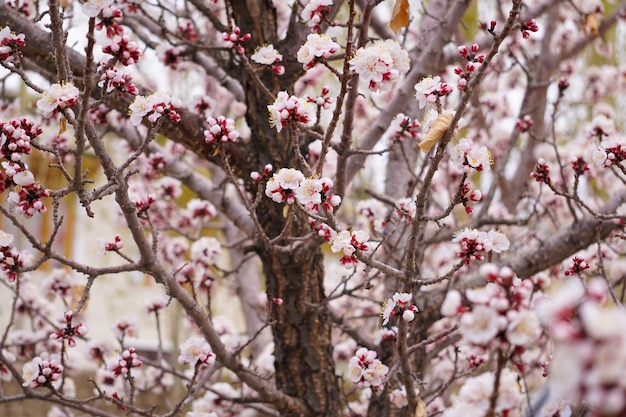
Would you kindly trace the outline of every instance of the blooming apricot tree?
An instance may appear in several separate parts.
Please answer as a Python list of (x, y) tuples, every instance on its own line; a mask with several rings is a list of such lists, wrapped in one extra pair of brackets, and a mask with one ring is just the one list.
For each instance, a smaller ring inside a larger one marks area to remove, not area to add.
[[(626, 345), (624, 209), (626, 200), (625, 37), (626, 2), (614, 0), (273, 0), (51, 0), (47, 2), (0, 1), (0, 101), (1, 283), (7, 302), (0, 311), (0, 408), (33, 399), (48, 405), (47, 416), (422, 416), (620, 416), (626, 414)], [(141, 302), (157, 330), (150, 349), (137, 345), (140, 321), (119, 311), (95, 311), (101, 282), (132, 292), (135, 276), (145, 277), (159, 296)], [(73, 246), (100, 248), (84, 257)], [(174, 332), (165, 332), (165, 318), (176, 321)], [(95, 314), (111, 328), (91, 324)]]

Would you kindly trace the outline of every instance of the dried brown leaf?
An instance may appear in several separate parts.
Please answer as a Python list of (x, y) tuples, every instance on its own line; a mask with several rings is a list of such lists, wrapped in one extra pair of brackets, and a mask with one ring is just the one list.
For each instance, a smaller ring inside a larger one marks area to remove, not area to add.
[(439, 142), (444, 135), (446, 131), (449, 127), (451, 123), (452, 119), (452, 115), (448, 114), (440, 113), (430, 129), (418, 146), (424, 153), (428, 153), (433, 146)]
[(426, 405), (424, 401), (420, 398), (418, 398), (417, 401), (417, 406), (415, 412), (414, 417), (425, 417), (427, 416), (426, 409)]
[(392, 13), (392, 16), (389, 25), (391, 29), (396, 34), (400, 28), (405, 27), (408, 23), (410, 18), (409, 9), (409, 0), (396, 0)]

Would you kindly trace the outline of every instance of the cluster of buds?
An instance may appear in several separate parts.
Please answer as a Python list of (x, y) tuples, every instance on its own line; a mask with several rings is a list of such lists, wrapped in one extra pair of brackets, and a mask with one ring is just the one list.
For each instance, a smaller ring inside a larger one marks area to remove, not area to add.
[(222, 38), (226, 43), (228, 48), (236, 48), (238, 53), (243, 54), (245, 50), (242, 43), (248, 41), (251, 37), (250, 33), (241, 34), (241, 29), (238, 27), (234, 27), (232, 32), (222, 32)]
[(416, 119), (411, 119), (410, 117), (400, 114), (395, 119), (400, 121), (395, 128), (395, 129), (390, 137), (392, 141), (402, 142), (406, 139), (418, 140), (420, 136), (420, 122)]
[(66, 322), (66, 326), (63, 330), (54, 332), (50, 335), (50, 339), (56, 340), (63, 339), (67, 339), (68, 346), (71, 347), (77, 346), (74, 337), (84, 336), (88, 331), (88, 327), (82, 322), (81, 322), (75, 326), (72, 325), (74, 315), (72, 311), (67, 311), (69, 312), (65, 312), (64, 317)]
[(0, 62), (9, 62), (16, 57), (21, 59), (22, 55), (21, 48), (25, 47), (25, 35), (23, 34), (16, 35), (16, 34), (11, 32), (10, 28), (8, 26), (0, 29)]
[(528, 32), (537, 32), (539, 28), (535, 19), (530, 19), (523, 23), (521, 25), (520, 30), (524, 39), (528, 39), (530, 37), (530, 33)]
[(255, 171), (251, 172), (250, 176), (253, 181), (258, 182), (262, 181), (263, 179), (267, 179), (273, 172), (273, 166), (270, 164), (266, 164), (263, 169), (262, 172)]
[(573, 170), (575, 174), (579, 176), (584, 175), (590, 171), (590, 168), (588, 163), (581, 157), (574, 157), (573, 159), (572, 157), (571, 165)]
[(470, 201), (473, 202), (477, 202), (481, 201), (482, 197), (482, 192), (477, 189), (472, 191), (470, 183), (464, 183), (462, 188), (460, 200), (465, 209), (466, 213), (471, 215), (473, 212), (473, 208), (469, 205)]
[(5, 123), (0, 121), (0, 158), (7, 159), (11, 161), (16, 162), (21, 160), (22, 155), (27, 155), (31, 153), (31, 141), (42, 133), (42, 129), (26, 118), (17, 118)]
[(236, 129), (234, 120), (220, 116), (216, 119), (212, 117), (207, 117), (208, 129), (204, 131), (205, 141), (207, 144), (216, 143), (236, 142), (239, 137), (239, 133)]
[(401, 316), (404, 321), (409, 322), (415, 318), (415, 314), (419, 311), (417, 307), (411, 303), (412, 299), (412, 294), (408, 293), (400, 293), (396, 292), (393, 296), (384, 302), (381, 312), (382, 322), (383, 326), (387, 325), (392, 316)]
[(530, 175), (533, 178), (538, 182), (542, 182), (547, 184), (551, 184), (550, 174), (550, 170), (549, 166), (543, 158), (540, 158), (537, 162), (535, 169)]
[(517, 131), (521, 133), (523, 133), (528, 132), (533, 125), (533, 121), (530, 115), (526, 115), (522, 118), (517, 120), (515, 126)]
[(582, 272), (590, 267), (589, 263), (587, 263), (583, 257), (579, 256), (574, 256), (571, 262), (568, 267), (568, 269), (564, 271), (565, 276), (578, 275), (579, 277)]
[(312, 218), (309, 218), (309, 223), (313, 230), (315, 230), (319, 236), (327, 242), (331, 242), (334, 237), (336, 233), (332, 228), (325, 223), (319, 222)]
[(469, 49), (465, 45), (457, 47), (462, 58), (468, 61), (464, 68), (458, 65), (454, 70), (455, 74), (459, 76), (458, 89), (463, 91), (466, 87), (468, 82), (479, 66), (484, 62), (485, 56), (484, 54), (478, 54), (479, 48), (479, 44), (473, 43)]
[(480, 24), (481, 29), (485, 30), (488, 32), (493, 35), (495, 34), (495, 28), (497, 23), (495, 20), (491, 20), (489, 24), (482, 22)]
[(130, 349), (124, 350), (118, 359), (114, 361), (112, 372), (117, 376), (121, 375), (125, 376), (129, 375), (131, 369), (142, 366), (142, 361), (139, 359), (135, 349), (131, 347)]
[(98, 84), (99, 87), (103, 88), (106, 93), (109, 93), (115, 90), (133, 95), (137, 95), (139, 92), (138, 88), (132, 83), (130, 74), (120, 72), (117, 68), (110, 66), (108, 68), (106, 63), (102, 63), (98, 69), (98, 71), (101, 75)]
[(10, 282), (14, 282), (21, 267), (23, 267), (23, 262), (17, 249), (13, 247), (12, 243), (14, 238), (12, 235), (0, 230), (0, 268)]
[(326, 110), (329, 109), (332, 104), (334, 104), (335, 100), (333, 97), (329, 96), (330, 89), (328, 87), (324, 86), (319, 96), (313, 97), (308, 96), (307, 99), (308, 102), (313, 103), (318, 106), (318, 108)]
[(113, 242), (106, 242), (104, 245), (104, 251), (111, 251), (116, 252), (122, 249), (123, 247), (123, 242), (122, 244), (121, 238), (119, 234), (116, 234)]
[(139, 216), (145, 216), (152, 205), (156, 200), (155, 195), (153, 194), (149, 194), (144, 198), (133, 201)]
[(47, 360), (37, 356), (30, 361), (24, 364), (23, 369), (22, 377), (24, 381), (22, 386), (34, 389), (41, 387), (49, 387), (53, 382), (57, 381), (61, 378), (64, 368), (57, 360)]
[(103, 46), (102, 51), (119, 59), (119, 61), (122, 65), (127, 66), (135, 64), (139, 61), (141, 54), (139, 46), (136, 42), (132, 41), (131, 37), (127, 32), (122, 34), (113, 36), (112, 38), (107, 38), (107, 42)]

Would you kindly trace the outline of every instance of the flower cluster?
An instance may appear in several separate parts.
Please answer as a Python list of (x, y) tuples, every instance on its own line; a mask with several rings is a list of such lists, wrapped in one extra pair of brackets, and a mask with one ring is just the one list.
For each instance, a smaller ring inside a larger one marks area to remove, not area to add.
[(360, 80), (366, 82), (370, 90), (375, 91), (385, 91), (390, 89), (394, 82), (398, 79), (400, 75), (408, 71), (410, 62), (408, 54), (400, 45), (397, 41), (389, 39), (384, 41), (378, 41), (367, 47), (359, 48), (350, 62), (350, 69), (360, 76)]
[(291, 168), (281, 168), (278, 172), (274, 174), (266, 184), (265, 195), (278, 203), (282, 203), (293, 204), (296, 197), (296, 191), (305, 178), (303, 174), (298, 170)]
[(228, 48), (236, 48), (238, 53), (243, 54), (245, 50), (242, 43), (248, 41), (251, 37), (250, 33), (241, 34), (241, 29), (238, 27), (234, 27), (231, 32), (222, 32), (222, 39), (225, 41)]
[(122, 249), (123, 247), (123, 243), (119, 234), (115, 234), (114, 241), (110, 242), (103, 242), (102, 249), (103, 252), (107, 252), (111, 251), (116, 252)]
[(461, 204), (464, 206), (466, 213), (471, 215), (473, 213), (473, 209), (470, 205), (470, 202), (477, 202), (481, 201), (482, 197), (482, 192), (477, 189), (472, 191), (470, 183), (464, 183), (462, 189), (460, 198), (461, 200)]
[(363, 224), (373, 233), (382, 233), (388, 221), (387, 217), (388, 217), (387, 209), (382, 202), (376, 199), (369, 199), (365, 200), (362, 200), (357, 203), (357, 211)]
[(23, 55), (19, 49), (25, 47), (25, 35), (23, 34), (16, 35), (16, 34), (11, 32), (10, 28), (8, 26), (0, 29), (0, 61), (5, 62), (9, 62), (15, 57), (19, 58)]
[(305, 99), (299, 98), (293, 95), (290, 96), (286, 91), (280, 91), (277, 95), (275, 102), (271, 105), (267, 106), (269, 113), (270, 127), (276, 127), (277, 131), (279, 132), (291, 121), (307, 124), (313, 121), (315, 117), (312, 106)]
[(311, 214), (319, 214), (320, 205), (327, 212), (332, 212), (334, 207), (338, 206), (341, 201), (341, 197), (331, 192), (331, 188), (335, 185), (331, 179), (325, 177), (323, 178), (307, 178), (302, 181), (296, 191), (296, 200), (306, 208)]
[(603, 140), (598, 148), (592, 153), (592, 159), (596, 166), (610, 167), (615, 164), (619, 164), (626, 159), (626, 144), (615, 137), (611, 136)]
[(12, 235), (0, 230), (0, 268), (10, 282), (14, 282), (17, 277), (18, 270), (23, 266), (23, 261), (20, 256), (19, 251), (12, 245), (14, 237)]
[(125, 376), (129, 375), (132, 368), (136, 368), (142, 366), (142, 361), (139, 359), (135, 348), (131, 347), (131, 348), (124, 350), (117, 360), (115, 360), (112, 367), (112, 371), (116, 377), (117, 376), (121, 375)]
[(66, 325), (63, 330), (54, 332), (50, 335), (50, 339), (56, 340), (63, 339), (67, 339), (68, 345), (70, 347), (76, 346), (76, 342), (74, 337), (80, 336), (84, 336), (88, 331), (88, 327), (82, 322), (81, 322), (75, 326), (72, 325), (74, 315), (72, 311), (67, 311), (64, 315)]
[(396, 201), (395, 206), (395, 212), (400, 218), (405, 220), (407, 223), (411, 223), (417, 211), (417, 208), (414, 199), (407, 197), (400, 199)]
[(308, 35), (305, 43), (300, 48), (297, 53), (297, 59), (299, 63), (303, 64), (303, 68), (306, 70), (313, 68), (320, 59), (326, 59), (339, 50), (340, 48), (339, 44), (326, 35), (313, 33)]
[(551, 184), (550, 174), (550, 170), (549, 166), (543, 158), (540, 158), (537, 162), (534, 171), (529, 175), (537, 181), (541, 183), (542, 182), (547, 184)]
[(145, 96), (137, 95), (129, 107), (130, 121), (133, 126), (138, 126), (142, 121), (143, 117), (147, 116), (150, 123), (156, 123), (159, 118), (165, 114), (173, 121), (177, 123), (180, 119), (180, 115), (174, 110), (182, 105), (180, 100), (171, 97), (162, 91), (158, 91), (150, 96)]
[(428, 104), (436, 104), (440, 97), (450, 94), (453, 90), (453, 87), (446, 83), (441, 81), (441, 77), (437, 76), (435, 77), (427, 77), (423, 79), (413, 87), (415, 88), (416, 94), (415, 96), (418, 102), (419, 108), (424, 108)]
[(262, 65), (266, 65), (270, 66), (273, 71), (278, 75), (284, 74), (285, 68), (281, 65), (276, 65), (276, 63), (282, 61), (283, 57), (281, 53), (275, 49), (273, 45), (263, 45), (265, 46), (258, 47), (255, 51), (251, 56), (251, 60), (257, 63)]
[(508, 250), (510, 243), (503, 233), (493, 230), (486, 232), (471, 228), (467, 228), (456, 234), (452, 241), (460, 243), (462, 250), (457, 255), (462, 258), (467, 266), (473, 260), (484, 260), (484, 253), (490, 251), (497, 253)]
[(29, 218), (38, 213), (42, 214), (46, 212), (47, 208), (41, 199), (50, 195), (49, 190), (44, 187), (38, 182), (35, 181), (32, 175), (20, 176), (17, 174), (11, 178), (15, 181), (21, 181), (17, 178), (22, 178), (21, 186), (17, 185), (8, 195), (7, 200), (11, 207), (26, 217)]
[(533, 125), (533, 121), (531, 116), (526, 114), (523, 118), (516, 120), (516, 125), (515, 123), (516, 130), (522, 133), (528, 132)]
[(103, 45), (102, 51), (119, 59), (119, 61), (122, 65), (127, 66), (135, 64), (139, 61), (141, 54), (138, 44), (132, 40), (130, 34), (125, 31), (121, 34), (116, 34), (112, 37), (108, 37), (102, 41)]
[(356, 351), (355, 356), (350, 359), (348, 367), (348, 371), (351, 381), (361, 387), (369, 387), (376, 391), (382, 389), (383, 381), (389, 370), (389, 368), (376, 358), (377, 352), (366, 348), (361, 348)]
[(459, 141), (459, 143), (452, 148), (450, 154), (450, 159), (462, 169), (466, 171), (473, 169), (481, 173), (485, 169), (489, 170), (492, 163), (491, 154), (487, 147), (483, 146), (475, 146), (471, 139), (464, 138)]
[(49, 88), (42, 93), (42, 97), (36, 103), (38, 109), (45, 118), (49, 118), (58, 112), (62, 112), (64, 109), (73, 107), (75, 105), (80, 93), (79, 89), (71, 83), (64, 83), (53, 83)]
[[(467, 378), (463, 385), (455, 396), (453, 402), (453, 406), (448, 408), (443, 412), (442, 417), (454, 417), (477, 416), (487, 415), (490, 409), (492, 396), (495, 384), (494, 383), (496, 377), (494, 372), (486, 372), (480, 375)], [(498, 392), (497, 399), (495, 403), (495, 411), (494, 415), (503, 416), (510, 416), (519, 415), (518, 411), (525, 397), (519, 388), (518, 375), (506, 368), (501, 371), (499, 377)]]
[(177, 361), (181, 364), (187, 364), (193, 367), (201, 365), (207, 366), (209, 367), (213, 365), (215, 361), (215, 356), (212, 351), (210, 345), (206, 342), (204, 338), (196, 336), (192, 336), (179, 346), (180, 354)]
[(471, 307), (463, 307), (460, 294), (456, 291), (451, 291), (442, 304), (442, 314), (453, 317), (460, 315), (460, 325), (459, 329), (464, 341), (475, 346), (484, 347), (515, 346), (512, 362), (522, 372), (527, 368), (522, 358), (521, 354), (527, 349), (538, 344), (543, 334), (543, 329), (535, 309), (535, 304), (541, 297), (541, 291), (547, 285), (546, 281), (539, 278), (528, 279), (523, 281), (516, 277), (511, 269), (507, 267), (499, 267), (493, 264), (485, 264), (480, 268), (480, 273), (488, 282), (486, 287), (466, 290), (465, 295)]
[(221, 244), (215, 237), (201, 237), (193, 242), (190, 249), (190, 258), (193, 263), (204, 268), (208, 268), (216, 264), (222, 253)]
[(61, 378), (64, 368), (56, 359), (48, 360), (38, 356), (23, 365), (22, 377), (24, 381), (22, 385), (29, 388), (49, 387), (53, 382), (57, 381)]
[(98, 69), (98, 71), (101, 75), (98, 84), (107, 94), (115, 90), (133, 95), (138, 95), (139, 90), (131, 80), (131, 76), (129, 74), (120, 72), (117, 68), (110, 66), (107, 67), (107, 63), (102, 63)]
[(396, 116), (392, 124), (390, 139), (393, 141), (401, 142), (407, 139), (419, 140), (420, 135), (420, 125), (419, 120), (413, 119), (401, 113)]
[(570, 264), (569, 263), (568, 269), (564, 271), (565, 276), (576, 275), (580, 275), (582, 272), (590, 267), (589, 263), (587, 263), (583, 257), (579, 256), (574, 256)]
[(571, 404), (584, 403), (596, 415), (624, 415), (626, 411), (626, 384), (622, 376), (626, 369), (626, 312), (620, 307), (606, 302), (610, 291), (602, 278), (591, 279), (584, 287), (578, 277), (572, 277), (558, 285), (551, 294), (540, 303), (537, 310), (542, 321), (547, 325), (555, 343), (555, 348), (549, 367), (550, 384), (555, 397), (560, 398)]
[(484, 62), (485, 56), (482, 54), (478, 55), (479, 48), (479, 44), (472, 44), (469, 49), (464, 45), (459, 47), (458, 50), (462, 58), (468, 61), (464, 68), (458, 65), (454, 70), (454, 73), (460, 77), (459, 81), (457, 86), (459, 90), (464, 90), (466, 87), (468, 82), (479, 66)]
[(156, 201), (156, 196), (153, 194), (147, 194), (149, 195), (139, 198), (133, 200), (133, 204), (134, 204), (138, 214), (141, 217), (145, 216), (150, 208)]
[(412, 321), (419, 310), (414, 304), (410, 304), (412, 300), (412, 294), (408, 293), (400, 293), (396, 292), (393, 296), (385, 301), (381, 313), (383, 327), (387, 324), (392, 316), (401, 316), (403, 320), (408, 322)]
[[(321, 178), (305, 178), (303, 174), (298, 170), (291, 168), (282, 168), (267, 181), (265, 190), (265, 194), (277, 203), (282, 203), (293, 204), (296, 200), (303, 205), (306, 210), (313, 214), (318, 214), (321, 207), (327, 212), (332, 212), (334, 207), (338, 206), (341, 202), (341, 198), (332, 192), (333, 182), (331, 179), (325, 177)], [(253, 177), (259, 180), (271, 173), (271, 167), (264, 169), (264, 176), (257, 172), (252, 173)]]
[(5, 123), (0, 121), (0, 157), (11, 161), (16, 162), (21, 160), (22, 155), (29, 155), (31, 152), (31, 141), (42, 133), (42, 129), (26, 118), (17, 118)]
[(344, 230), (338, 233), (337, 233), (331, 238), (330, 243), (332, 244), (331, 249), (332, 253), (343, 252), (343, 256), (340, 258), (340, 262), (347, 268), (355, 267), (357, 259), (355, 254), (357, 250), (366, 252), (370, 250), (370, 246), (368, 242), (369, 238), (369, 234), (365, 231), (356, 231)]
[(313, 32), (319, 32), (320, 24), (325, 15), (330, 9), (333, 4), (333, 0), (310, 0), (301, 12), (300, 15), (301, 18)]
[(528, 39), (530, 37), (530, 33), (528, 32), (537, 32), (539, 28), (535, 19), (530, 19), (523, 23), (521, 25), (520, 30), (524, 39)]
[(220, 116), (216, 119), (212, 117), (207, 117), (208, 129), (204, 131), (205, 141), (207, 144), (218, 142), (224, 143), (227, 142), (235, 142), (239, 137), (239, 133), (236, 129), (234, 120)]
[(328, 110), (331, 105), (335, 103), (335, 99), (329, 96), (330, 89), (328, 87), (324, 86), (319, 96), (313, 97), (308, 96), (307, 99), (308, 102), (313, 103), (319, 107), (317, 108)]

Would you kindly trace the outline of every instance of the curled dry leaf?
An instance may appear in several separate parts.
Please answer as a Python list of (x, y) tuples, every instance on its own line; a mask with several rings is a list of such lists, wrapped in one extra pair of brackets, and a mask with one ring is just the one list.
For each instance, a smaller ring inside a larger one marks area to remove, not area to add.
[(586, 35), (594, 36), (599, 34), (600, 18), (600, 13), (592, 13), (585, 16), (583, 24), (584, 26), (584, 31)]
[(420, 398), (418, 398), (417, 401), (417, 406), (415, 412), (414, 417), (425, 417), (427, 416), (426, 409), (426, 405), (424, 401)]
[(392, 16), (389, 25), (393, 32), (397, 33), (400, 28), (405, 27), (408, 23), (410, 18), (409, 11), (409, 0), (396, 0), (392, 13)]
[(446, 131), (450, 126), (453, 116), (449, 114), (440, 113), (430, 129), (418, 146), (424, 153), (428, 153), (433, 146), (439, 142), (444, 135)]

